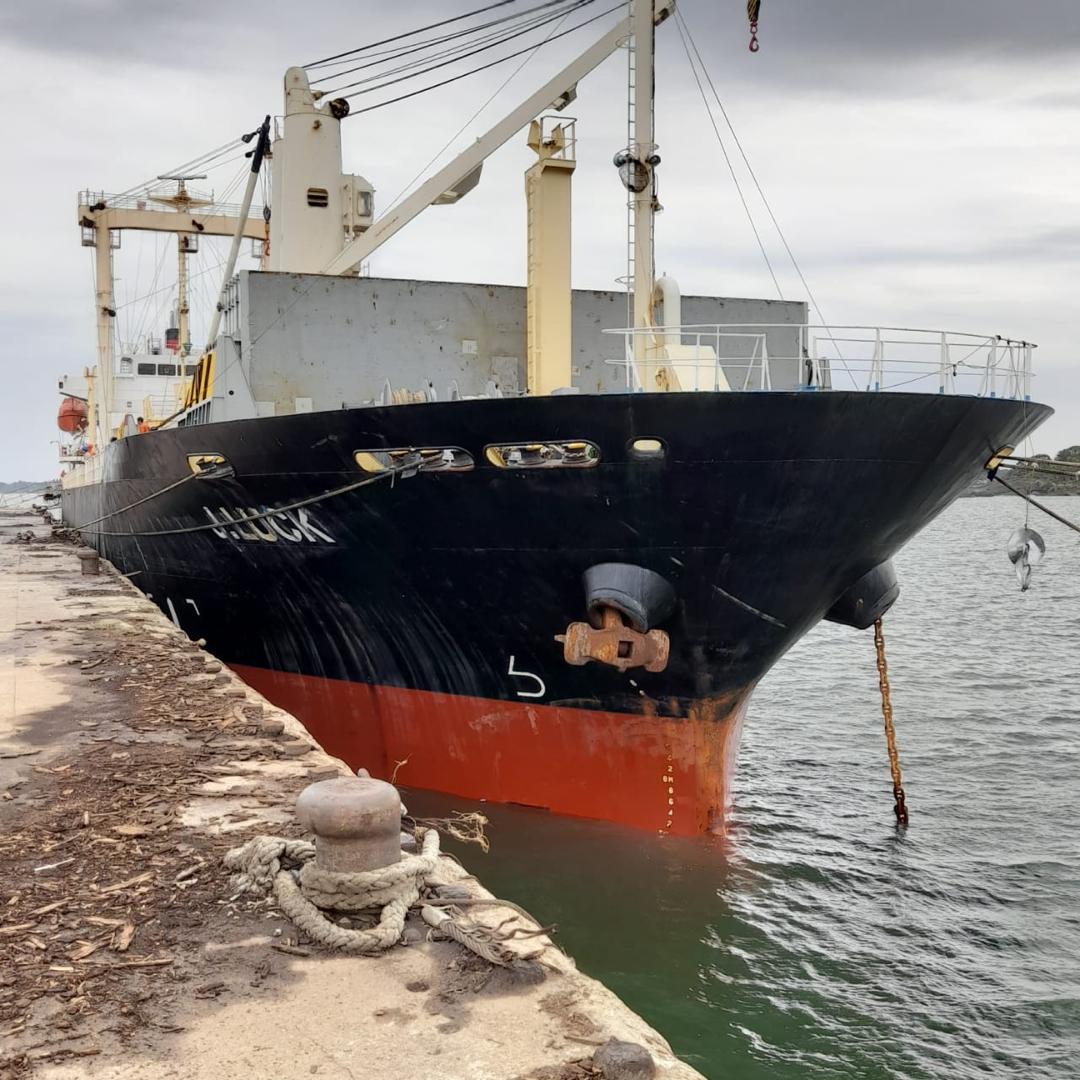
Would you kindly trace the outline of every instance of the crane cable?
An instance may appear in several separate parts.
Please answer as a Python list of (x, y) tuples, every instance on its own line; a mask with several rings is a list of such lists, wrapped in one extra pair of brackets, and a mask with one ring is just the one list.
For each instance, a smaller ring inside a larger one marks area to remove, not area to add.
[[(404, 48), (397, 48), (367, 55), (362, 61), (340, 69), (335, 72), (309, 80), (312, 86), (338, 78), (359, 70), (380, 66), (413, 54), (427, 50), (477, 34), (481, 31), (516, 21), (519, 28), (527, 28), (527, 24), (532, 21), (530, 17), (553, 7), (565, 4), (568, 0), (543, 0), (543, 2), (523, 11), (508, 15), (414, 44)], [(430, 58), (436, 58), (467, 47), (471, 43), (466, 41), (449, 47), (444, 53), (433, 53)], [(498, 30), (491, 34), (472, 39), (478, 42), (508, 31)]]
[(732, 161), (722, 137), (691, 52), (689, 37), (689, 30), (676, 10), (676, 25), (696, 84), (725, 161), (759, 249), (779, 299), (784, 300), (783, 293), (762, 238), (755, 221)]
[[(741, 159), (809, 301), (849, 378), (857, 390), (858, 384), (829, 325), (776, 216), (721, 99), (684, 15), (677, 9), (675, 13), (677, 27), (684, 31), (690, 48), (696, 58), (718, 108), (737, 148)], [(712, 115), (706, 101), (706, 108)]]
[[(536, 48), (536, 42), (521, 49), (512, 52), (474, 68), (421, 88), (360, 109), (354, 109), (348, 115), (352, 117), (426, 93), (479, 73), (532, 51)], [(624, 7), (624, 0), (594, 16), (550, 37), (539, 44), (546, 44), (566, 36), (591, 24)], [(349, 98), (371, 91), (360, 91), (341, 96)]]
[[(568, 11), (576, 10), (591, 4), (595, 0), (573, 0), (568, 6), (531, 19), (527, 24), (458, 45), (444, 52), (412, 61), (397, 68), (336, 86), (323, 92), (327, 95), (337, 95), (352, 97), (365, 93), (370, 93), (457, 63), (520, 37), (532, 30), (540, 28), (559, 19)], [(373, 82), (377, 84), (347, 95), (341, 95), (341, 91), (352, 89)]]
[(310, 69), (322, 66), (345, 57), (357, 54), (383, 45), (392, 43), (434, 29), (444, 26), (508, 5), (517, 0), (497, 0), (495, 2), (459, 15), (420, 27), (413, 30), (346, 51), (310, 63), (302, 64), (303, 68)]
[[(527, 50), (528, 55), (525, 59), (492, 94), (474, 114), (442, 148), (436, 156), (409, 183), (395, 198), (387, 212), (395, 206), (414, 183), (438, 158), (461, 133), (471, 123), (477, 118), (520, 72), (541, 47), (558, 36), (559, 29), (572, 12), (567, 12), (554, 26), (547, 36)], [(249, 357), (251, 348), (283, 318), (291, 308), (306, 296), (318, 281), (318, 277), (313, 277), (311, 283), (301, 290), (297, 294), (248, 345)], [(228, 370), (243, 359), (243, 352), (238, 352), (237, 356), (230, 360), (216, 375), (218, 379)]]
[(548, 36), (536, 44), (530, 53), (492, 93), (486, 100), (461, 126), (446, 142), (439, 150), (399, 192), (389, 203), (385, 213), (389, 213), (424, 175), (468, 128), (508, 86), (533, 58), (538, 50), (560, 29), (570, 13), (566, 14), (549, 32)]

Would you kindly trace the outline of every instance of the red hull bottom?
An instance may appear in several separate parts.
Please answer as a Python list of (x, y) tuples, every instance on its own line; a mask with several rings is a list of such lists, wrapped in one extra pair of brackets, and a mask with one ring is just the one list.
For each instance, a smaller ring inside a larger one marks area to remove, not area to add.
[(687, 716), (675, 718), (493, 700), (355, 683), (236, 665), (238, 675), (274, 703), (298, 717), (326, 750), (355, 768), (366, 767), (372, 775), (389, 779), (397, 767), (397, 781), (405, 786), (438, 791), (470, 799), (535, 806), (566, 815), (604, 820), (683, 836), (723, 831), (747, 695), (699, 702)]

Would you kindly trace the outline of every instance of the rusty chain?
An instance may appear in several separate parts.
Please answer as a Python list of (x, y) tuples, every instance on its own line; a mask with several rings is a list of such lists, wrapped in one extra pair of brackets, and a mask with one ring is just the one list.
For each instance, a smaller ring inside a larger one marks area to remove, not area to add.
[(894, 810), (898, 823), (902, 825), (908, 825), (908, 814), (900, 764), (896, 741), (882, 622), (880, 617), (874, 621), (874, 639), (876, 651), (876, 663), (878, 671), (888, 755), (892, 778), (895, 803)]

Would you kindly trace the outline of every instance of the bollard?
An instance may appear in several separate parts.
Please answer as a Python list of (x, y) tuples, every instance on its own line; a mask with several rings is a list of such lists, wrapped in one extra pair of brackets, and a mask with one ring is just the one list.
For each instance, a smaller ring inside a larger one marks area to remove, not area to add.
[(81, 564), (81, 573), (85, 576), (93, 576), (99, 574), (99, 556), (97, 552), (91, 549), (80, 550), (77, 554)]
[(381, 780), (350, 776), (317, 782), (304, 789), (297, 800), (297, 814), (301, 824), (315, 834), (315, 865), (326, 871), (345, 873), (368, 871), (399, 862), (401, 855), (400, 839), (401, 809), (400, 795), (393, 786)]

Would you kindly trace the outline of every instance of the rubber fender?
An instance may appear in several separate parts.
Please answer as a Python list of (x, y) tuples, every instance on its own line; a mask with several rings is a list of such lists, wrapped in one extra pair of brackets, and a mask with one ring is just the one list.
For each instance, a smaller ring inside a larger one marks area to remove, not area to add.
[(586, 595), (586, 609), (590, 623), (596, 628), (602, 627), (601, 608), (610, 607), (621, 613), (632, 628), (644, 634), (668, 617), (675, 608), (677, 598), (673, 586), (658, 573), (633, 564), (605, 563), (592, 566), (585, 571), (583, 578)]
[(863, 575), (836, 600), (824, 617), (829, 621), (859, 629), (866, 629), (887, 612), (899, 596), (900, 590), (896, 573), (891, 560), (887, 560)]

